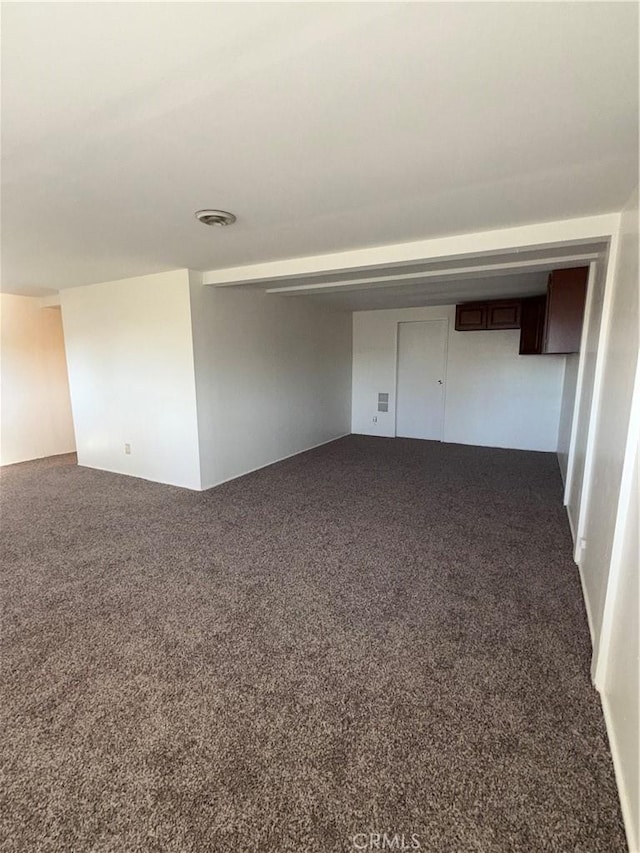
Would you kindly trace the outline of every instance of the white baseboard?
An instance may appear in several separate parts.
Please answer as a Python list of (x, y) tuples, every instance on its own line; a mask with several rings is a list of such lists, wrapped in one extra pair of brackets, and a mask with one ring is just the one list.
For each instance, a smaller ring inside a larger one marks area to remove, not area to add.
[(586, 586), (581, 565), (578, 564), (579, 575), (581, 584), (582, 595), (585, 608), (591, 641), (592, 649), (595, 649), (595, 636), (593, 624), (593, 620), (586, 589)]
[(593, 621), (588, 599), (585, 582), (581, 565), (582, 561), (582, 548), (576, 540), (576, 533), (574, 521), (568, 504), (566, 508), (568, 520), (574, 547), (573, 558), (578, 568), (581, 586), (583, 602), (584, 602), (591, 639), (592, 648), (594, 648), (594, 641), (595, 637), (593, 625)]
[(570, 509), (569, 505), (566, 505), (566, 508), (568, 520), (572, 538), (574, 549), (574, 554), (575, 556), (576, 542), (576, 530), (573, 518)]
[(566, 473), (561, 460), (560, 454), (556, 452), (556, 457), (557, 459), (563, 485), (563, 494), (566, 490)]
[(576, 537), (575, 526), (569, 506), (566, 507), (568, 520), (574, 547), (574, 551), (573, 555), (574, 561), (578, 567), (583, 599), (585, 607), (592, 645), (594, 649), (594, 640), (595, 636), (593, 626), (593, 622), (582, 569), (582, 548), (580, 543), (576, 541)]
[(47, 453), (43, 455), (33, 456), (28, 456), (24, 458), (15, 459), (8, 461), (1, 461), (0, 466), (1, 468), (22, 464), (26, 462), (37, 461), (41, 461), (47, 459), (55, 458), (59, 456), (68, 455), (76, 453), (76, 448), (75, 446), (70, 450), (58, 451), (54, 453)]
[(87, 470), (100, 471), (105, 473), (128, 477), (129, 478), (142, 480), (146, 482), (169, 486), (175, 488), (184, 489), (188, 491), (201, 491), (197, 487), (171, 481), (148, 477), (141, 474), (114, 468), (100, 467), (78, 461), (78, 468), (86, 468)]
[(640, 853), (640, 811), (638, 804), (634, 804), (626, 785), (621, 754), (615, 734), (615, 729), (608, 698), (605, 693), (599, 693), (604, 716), (613, 763), (616, 782), (627, 839), (629, 853)]
[(201, 491), (208, 490), (265, 468), (333, 442), (352, 434), (350, 431), (294, 452), (272, 460), (263, 464), (216, 482), (206, 486), (202, 486)]
[(112, 468), (100, 468), (96, 466), (92, 466), (82, 462), (78, 462), (78, 467), (85, 467), (91, 470), (97, 470), (105, 472), (144, 480), (150, 482), (171, 486), (175, 488), (182, 488), (191, 491), (205, 491), (231, 481), (269, 466), (338, 440), (352, 434), (351, 432), (347, 432), (303, 449), (270, 461), (227, 478), (199, 488), (169, 481), (149, 478), (141, 474)]

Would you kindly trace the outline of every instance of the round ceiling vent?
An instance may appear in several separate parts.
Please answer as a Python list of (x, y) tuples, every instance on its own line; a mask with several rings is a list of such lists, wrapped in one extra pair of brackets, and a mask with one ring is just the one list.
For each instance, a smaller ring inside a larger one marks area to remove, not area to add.
[(214, 226), (221, 226), (219, 227), (230, 225), (236, 221), (236, 216), (231, 213), (222, 210), (204, 209), (195, 213), (196, 218), (205, 225)]

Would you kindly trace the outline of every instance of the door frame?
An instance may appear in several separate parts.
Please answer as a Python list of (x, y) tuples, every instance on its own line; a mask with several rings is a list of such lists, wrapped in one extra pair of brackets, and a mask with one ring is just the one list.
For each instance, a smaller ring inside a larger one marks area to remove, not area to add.
[(395, 361), (394, 382), (395, 386), (394, 401), (394, 414), (393, 425), (394, 437), (398, 438), (397, 431), (398, 386), (400, 324), (407, 325), (411, 323), (445, 323), (445, 328), (442, 373), (443, 381), (442, 404), (442, 410), (439, 434), (439, 438), (430, 440), (444, 442), (444, 435), (446, 408), (447, 388), (448, 351), (450, 328), (450, 317), (435, 318), (410, 320), (398, 320), (395, 325)]

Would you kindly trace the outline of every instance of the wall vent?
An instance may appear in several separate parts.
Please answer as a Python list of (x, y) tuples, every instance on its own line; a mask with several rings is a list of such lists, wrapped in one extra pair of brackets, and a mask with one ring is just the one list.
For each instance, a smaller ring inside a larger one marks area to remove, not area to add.
[(389, 412), (389, 393), (378, 393), (378, 401), (377, 412)]

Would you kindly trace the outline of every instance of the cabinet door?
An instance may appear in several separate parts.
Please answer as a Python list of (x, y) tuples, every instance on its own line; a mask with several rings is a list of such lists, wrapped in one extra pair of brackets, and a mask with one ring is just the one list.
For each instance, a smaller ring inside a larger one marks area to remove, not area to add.
[(579, 352), (586, 295), (586, 290), (588, 275), (588, 267), (575, 268), (556, 270), (551, 273), (549, 280), (543, 352), (551, 354), (575, 353)]
[(521, 305), (520, 300), (506, 300), (502, 301), (496, 300), (487, 303), (487, 324), (486, 328), (490, 330), (509, 329), (520, 329)]
[(487, 303), (464, 303), (456, 306), (455, 330), (459, 331), (482, 330), (487, 329)]
[(546, 296), (542, 295), (521, 300), (521, 329), (519, 354), (538, 354), (542, 352), (545, 318)]

